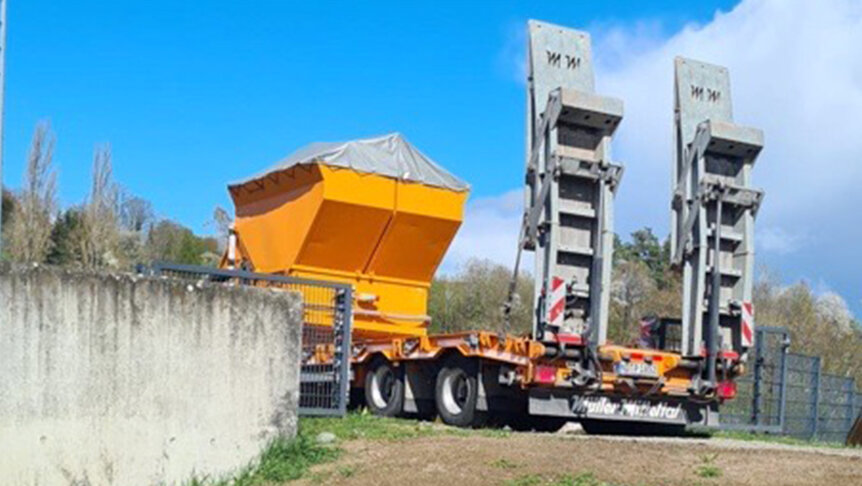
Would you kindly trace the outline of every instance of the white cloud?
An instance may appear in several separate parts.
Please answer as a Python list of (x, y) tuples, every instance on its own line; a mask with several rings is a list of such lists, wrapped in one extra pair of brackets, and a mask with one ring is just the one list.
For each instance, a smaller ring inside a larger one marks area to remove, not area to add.
[[(658, 45), (653, 35), (615, 28), (596, 37), (597, 84), (601, 93), (623, 98), (627, 112), (615, 142), (616, 154), (628, 169), (619, 196), (620, 220), (635, 226), (667, 222), (671, 146), (673, 57), (680, 55), (723, 65), (730, 68), (735, 121), (739, 124), (764, 129), (766, 145), (753, 171), (754, 183), (768, 191), (759, 219), (762, 226), (793, 226), (840, 211), (848, 211), (848, 203), (862, 204), (862, 192), (854, 190), (862, 181), (862, 137), (857, 136), (862, 130), (862, 61), (857, 49), (862, 45), (862, 3), (838, 0), (812, 2), (777, 0), (752, 0), (743, 2), (729, 13), (719, 13), (705, 26), (689, 26)], [(644, 51), (643, 45), (655, 46)]]
[[(862, 191), (856, 189), (862, 185), (862, 59), (857, 52), (862, 44), (862, 2), (845, 0), (746, 0), (729, 12), (719, 12), (706, 25), (691, 25), (659, 43), (649, 30), (625, 28), (607, 29), (594, 34), (597, 85), (600, 93), (624, 99), (626, 114), (614, 143), (615, 155), (627, 168), (617, 199), (616, 229), (621, 235), (648, 224), (666, 233), (669, 213), (672, 111), (673, 57), (680, 55), (727, 66), (730, 71), (735, 123), (764, 129), (766, 145), (753, 170), (754, 185), (767, 191), (756, 225), (758, 261), (779, 269), (793, 280), (810, 274), (829, 282), (855, 304), (862, 293), (857, 281), (862, 268), (853, 242), (862, 238)], [(862, 304), (855, 305), (856, 312), (862, 311)]]
[[(626, 114), (614, 141), (614, 157), (627, 168), (617, 195), (616, 231), (623, 235), (647, 225), (666, 235), (669, 221), (673, 70), (673, 57), (680, 55), (727, 66), (730, 70), (735, 123), (763, 129), (766, 145), (753, 170), (754, 185), (767, 191), (757, 219), (758, 261), (777, 268), (792, 279), (811, 274), (830, 282), (853, 302), (859, 302), (858, 274), (862, 274), (862, 260), (857, 258), (855, 241), (862, 239), (862, 190), (862, 86), (862, 2), (846, 0), (746, 0), (729, 12), (717, 12), (712, 20), (702, 25), (689, 25), (669, 37), (662, 38), (660, 26), (647, 22), (619, 27), (603, 24), (588, 26), (593, 35), (598, 93), (623, 99)], [(446, 262), (446, 269), (472, 255), (512, 265), (521, 210), (520, 190), (472, 202), (465, 224)], [(523, 30), (504, 49), (500, 59), (508, 59), (519, 80), (523, 79)]]
[(466, 207), (464, 221), (441, 266), (441, 273), (454, 273), (461, 264), (472, 258), (487, 259), (511, 267), (514, 261), (517, 247), (517, 242), (523, 211), (523, 202), (524, 194), (522, 190), (512, 190), (499, 196), (479, 198), (470, 201)]

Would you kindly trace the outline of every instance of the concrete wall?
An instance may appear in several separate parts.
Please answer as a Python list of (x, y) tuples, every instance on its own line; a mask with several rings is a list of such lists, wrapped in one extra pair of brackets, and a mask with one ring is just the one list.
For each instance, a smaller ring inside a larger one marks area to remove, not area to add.
[(194, 472), (216, 476), (247, 464), (273, 436), (295, 434), (298, 399), (301, 305), (298, 294), (261, 289), (237, 288), (122, 275), (101, 275), (50, 269), (23, 269), (0, 265), (0, 484), (31, 485), (76, 484), (111, 485), (172, 484), (189, 479)]

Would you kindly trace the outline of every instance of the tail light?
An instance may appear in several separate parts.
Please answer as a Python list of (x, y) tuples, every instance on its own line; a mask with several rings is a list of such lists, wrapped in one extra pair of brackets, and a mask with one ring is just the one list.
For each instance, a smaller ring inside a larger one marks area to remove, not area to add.
[(735, 398), (737, 394), (737, 384), (733, 381), (722, 381), (717, 384), (716, 393), (719, 399), (723, 400), (727, 400)]
[(555, 383), (557, 370), (553, 367), (539, 365), (535, 367), (534, 380), (539, 383), (550, 384)]

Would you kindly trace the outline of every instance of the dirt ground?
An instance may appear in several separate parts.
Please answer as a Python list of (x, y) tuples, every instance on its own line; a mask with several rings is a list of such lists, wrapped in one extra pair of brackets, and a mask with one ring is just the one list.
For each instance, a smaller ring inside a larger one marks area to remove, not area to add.
[(431, 484), (449, 485), (548, 484), (543, 482), (590, 473), (598, 480), (621, 485), (844, 485), (862, 485), (862, 450), (802, 447), (756, 442), (720, 439), (644, 438), (621, 438), (558, 434), (514, 433), (507, 437), (441, 435), (398, 441), (355, 440), (342, 444), (346, 452), (337, 462), (317, 466), (299, 484), (391, 485), (412, 486)]

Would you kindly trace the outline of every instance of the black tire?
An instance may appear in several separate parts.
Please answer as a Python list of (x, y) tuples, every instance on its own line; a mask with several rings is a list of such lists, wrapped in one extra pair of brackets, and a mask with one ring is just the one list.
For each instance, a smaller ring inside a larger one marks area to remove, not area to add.
[(445, 424), (461, 427), (477, 427), (483, 425), (486, 417), (484, 412), (477, 410), (478, 392), (478, 363), (474, 360), (470, 360), (460, 357), (452, 357), (447, 360), (438, 372), (435, 388), (435, 400), (437, 412)]
[(394, 417), (402, 414), (404, 397), (404, 382), (402, 369), (394, 367), (392, 363), (383, 358), (377, 358), (370, 366), (366, 374), (364, 391), (366, 405), (372, 413), (379, 416)]
[(581, 420), (580, 422), (585, 432), (592, 435), (616, 435), (639, 436), (680, 436), (685, 435), (685, 426), (677, 425), (668, 425), (652, 423), (645, 423), (625, 421), (599, 420)]

